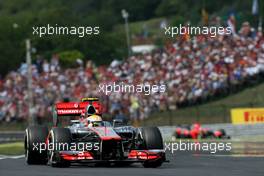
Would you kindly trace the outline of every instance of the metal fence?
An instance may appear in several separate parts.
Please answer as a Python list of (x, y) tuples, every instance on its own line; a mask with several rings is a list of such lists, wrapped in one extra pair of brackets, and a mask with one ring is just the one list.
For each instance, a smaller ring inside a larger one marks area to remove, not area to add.
[(0, 143), (12, 142), (23, 141), (24, 137), (24, 131), (1, 131), (0, 134)]

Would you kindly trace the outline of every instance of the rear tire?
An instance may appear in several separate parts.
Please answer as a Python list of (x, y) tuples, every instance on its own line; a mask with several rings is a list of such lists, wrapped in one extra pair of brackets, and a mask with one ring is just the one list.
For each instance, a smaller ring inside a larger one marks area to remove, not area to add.
[(46, 164), (47, 162), (47, 150), (41, 151), (40, 150), (40, 145), (45, 144), (48, 134), (48, 128), (43, 126), (29, 126), (25, 131), (24, 142), (25, 156), (27, 164), (31, 165), (32, 164)]
[[(143, 143), (143, 149), (145, 150), (149, 150), (156, 149), (163, 150), (163, 141), (162, 136), (159, 129), (156, 127), (144, 127), (146, 128), (142, 128), (141, 131)], [(156, 160), (148, 160), (143, 163), (143, 166), (147, 168), (153, 168), (160, 167), (165, 159), (165, 155), (164, 158), (163, 158)]]
[(69, 129), (67, 128), (62, 128), (56, 127), (51, 130), (49, 139), (49, 143), (53, 143), (54, 147), (54, 150), (50, 151), (49, 150), (48, 156), (49, 160), (49, 164), (53, 167), (68, 167), (70, 166), (70, 162), (63, 159), (59, 154), (59, 150), (58, 149), (57, 151), (55, 146), (61, 143), (67, 144), (68, 146), (69, 147), (72, 140), (71, 133)]

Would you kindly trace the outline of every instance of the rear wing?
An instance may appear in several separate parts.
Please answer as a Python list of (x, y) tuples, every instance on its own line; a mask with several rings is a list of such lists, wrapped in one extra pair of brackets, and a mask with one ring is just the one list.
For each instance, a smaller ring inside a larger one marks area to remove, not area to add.
[(53, 125), (56, 126), (58, 125), (58, 117), (63, 116), (79, 116), (83, 113), (85, 113), (87, 106), (92, 105), (94, 106), (96, 110), (96, 114), (102, 114), (102, 110), (103, 111), (101, 103), (97, 100), (90, 100), (92, 101), (74, 102), (62, 102), (56, 103), (53, 107)]

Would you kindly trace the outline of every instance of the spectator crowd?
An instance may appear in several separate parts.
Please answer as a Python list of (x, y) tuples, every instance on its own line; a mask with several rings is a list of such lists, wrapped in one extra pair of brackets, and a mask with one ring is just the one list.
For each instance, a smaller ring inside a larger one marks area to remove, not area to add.
[[(201, 35), (193, 36), (189, 39), (179, 37), (175, 43), (165, 45), (164, 48), (156, 50), (150, 53), (146, 53), (132, 56), (122, 61), (115, 60), (108, 66), (95, 66), (90, 59), (85, 63), (78, 59), (78, 66), (71, 68), (61, 68), (58, 55), (53, 55), (49, 61), (43, 58), (38, 57), (32, 66), (33, 92), (33, 99), (34, 105), (33, 112), (34, 116), (42, 119), (51, 115), (51, 107), (55, 102), (62, 101), (67, 98), (71, 101), (78, 101), (83, 97), (95, 96), (101, 98), (104, 105), (105, 113), (114, 114), (123, 114), (133, 119), (137, 118), (142, 119), (147, 118), (152, 112), (159, 111), (173, 110), (182, 106), (186, 106), (206, 101), (211, 97), (229, 90), (231, 86), (241, 85), (244, 81), (262, 73), (264, 70), (264, 40), (262, 32), (253, 29), (247, 21), (242, 26), (237, 35), (219, 35), (212, 37)], [(17, 71), (12, 71), (0, 80), (0, 121), (10, 122), (11, 121), (24, 121), (29, 117), (28, 104), (27, 79), (27, 71), (28, 67), (26, 63), (22, 63), (20, 67)], [(149, 95), (128, 93), (114, 93), (108, 96), (98, 92), (98, 85), (104, 83), (110, 83), (110, 82), (134, 84), (166, 85), (166, 92)]]

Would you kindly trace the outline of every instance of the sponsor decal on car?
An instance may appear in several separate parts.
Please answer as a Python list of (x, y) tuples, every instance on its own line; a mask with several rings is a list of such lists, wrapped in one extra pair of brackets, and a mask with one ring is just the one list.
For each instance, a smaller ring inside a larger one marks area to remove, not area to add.
[(57, 110), (57, 114), (59, 115), (68, 114), (77, 114), (82, 113), (82, 109), (60, 109), (62, 110)]

